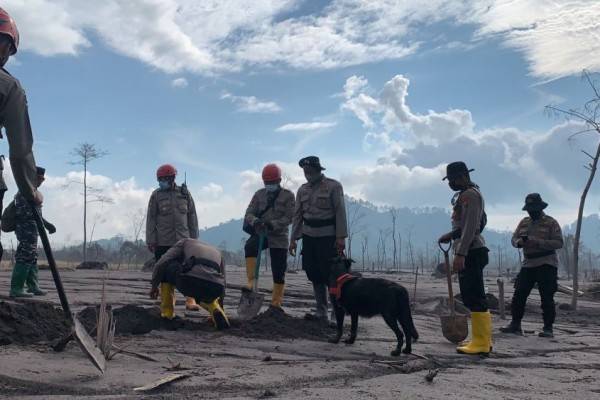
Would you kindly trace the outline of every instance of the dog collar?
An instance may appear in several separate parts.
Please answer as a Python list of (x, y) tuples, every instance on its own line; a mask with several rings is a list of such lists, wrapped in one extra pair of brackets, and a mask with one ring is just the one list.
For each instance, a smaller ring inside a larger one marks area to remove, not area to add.
[(352, 280), (357, 278), (357, 276), (352, 275), (348, 273), (346, 273), (337, 278), (335, 287), (331, 287), (329, 288), (329, 292), (330, 294), (335, 296), (336, 300), (338, 300), (341, 298), (342, 288), (346, 283)]

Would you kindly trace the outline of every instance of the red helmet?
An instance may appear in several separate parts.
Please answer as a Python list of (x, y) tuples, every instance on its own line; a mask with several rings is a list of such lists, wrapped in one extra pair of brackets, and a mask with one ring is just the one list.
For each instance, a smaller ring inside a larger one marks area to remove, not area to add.
[(267, 164), (263, 169), (262, 174), (262, 178), (264, 182), (275, 182), (280, 180), (282, 175), (281, 169), (275, 164)]
[(19, 43), (19, 33), (15, 21), (10, 16), (4, 9), (0, 8), (0, 33), (8, 36), (11, 38), (13, 46), (11, 53), (13, 56), (17, 51)]
[(159, 167), (156, 174), (158, 179), (161, 178), (175, 176), (177, 175), (177, 171), (175, 167), (169, 164), (164, 164)]

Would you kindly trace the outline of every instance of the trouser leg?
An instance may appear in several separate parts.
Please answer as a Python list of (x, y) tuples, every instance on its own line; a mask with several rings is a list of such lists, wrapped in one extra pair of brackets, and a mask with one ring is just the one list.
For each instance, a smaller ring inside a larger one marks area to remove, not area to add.
[(280, 308), (282, 307), (285, 285), (285, 273), (287, 269), (287, 249), (270, 249), (271, 259), (271, 267), (273, 279), (273, 285), (271, 305)]
[(487, 312), (488, 308), (484, 285), (483, 270), (488, 262), (488, 250), (485, 248), (471, 250), (465, 259), (465, 269), (459, 273), (459, 283), (461, 295), (464, 305), (472, 312)]
[(557, 290), (557, 269), (554, 267), (549, 265), (545, 265), (539, 268), (537, 279), (538, 288), (541, 299), (541, 306), (543, 314), (544, 328), (551, 329), (554, 323), (556, 315), (554, 296)]
[(512, 320), (516, 323), (521, 321), (524, 315), (527, 299), (535, 284), (535, 272), (534, 268), (522, 268), (517, 277), (515, 284), (515, 289), (511, 304), (511, 308)]

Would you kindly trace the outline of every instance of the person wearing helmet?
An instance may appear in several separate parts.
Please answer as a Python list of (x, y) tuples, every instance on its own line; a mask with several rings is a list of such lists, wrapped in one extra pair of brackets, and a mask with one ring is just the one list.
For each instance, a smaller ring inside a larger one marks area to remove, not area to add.
[(28, 111), (28, 106), (25, 93), (19, 81), (10, 74), (4, 67), (12, 55), (16, 54), (19, 44), (19, 33), (15, 22), (5, 10), (0, 7), (0, 127), (4, 127), (9, 142), (10, 163), (17, 187), (19, 192), (28, 203), (41, 204), (42, 195), (37, 191), (37, 174), (36, 165), (32, 149), (33, 145), (33, 136)]
[(251, 290), (257, 266), (256, 264), (259, 248), (259, 235), (265, 235), (267, 239), (263, 243), (263, 247), (260, 251), (269, 248), (271, 259), (271, 267), (273, 279), (273, 285), (271, 306), (281, 311), (285, 284), (285, 274), (287, 267), (287, 250), (289, 242), (289, 227), (292, 221), (295, 204), (294, 194), (281, 186), (282, 177), (280, 168), (275, 164), (268, 164), (263, 168), (262, 177), (265, 187), (260, 189), (254, 194), (244, 216), (244, 231), (250, 235), (245, 245), (246, 268), (247, 274), (247, 288)]
[[(153, 192), (149, 200), (146, 224), (146, 243), (150, 251), (154, 253), (156, 262), (175, 244), (182, 239), (191, 238), (198, 239), (198, 221), (194, 201), (185, 184), (180, 186), (175, 183), (177, 171), (172, 165), (166, 164), (159, 167), (156, 174), (159, 187)], [(161, 286), (161, 316), (170, 320), (175, 316), (174, 311), (175, 296), (174, 292), (175, 286), (165, 281)], [(186, 299), (186, 310), (196, 311), (200, 309), (192, 297)]]

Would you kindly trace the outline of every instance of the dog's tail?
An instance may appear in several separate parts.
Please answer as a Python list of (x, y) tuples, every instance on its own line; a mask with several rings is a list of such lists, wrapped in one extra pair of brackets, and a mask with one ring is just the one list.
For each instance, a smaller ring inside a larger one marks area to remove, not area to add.
[[(407, 327), (410, 331), (412, 337), (416, 342), (419, 338), (419, 335), (414, 324), (410, 305), (410, 301), (407, 290), (403, 290), (403, 291), (399, 293), (399, 297), (398, 300), (400, 308), (402, 311), (402, 318), (405, 319)], [(409, 334), (406, 331), (405, 334)], [(402, 326), (402, 321), (400, 321)]]

